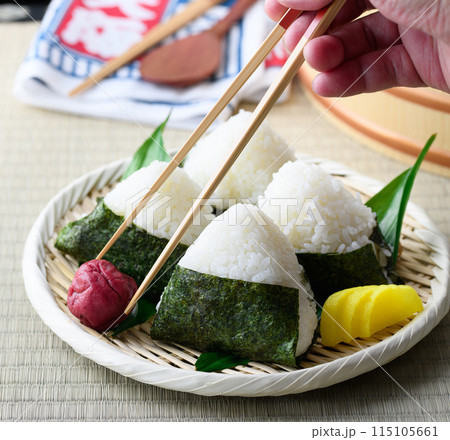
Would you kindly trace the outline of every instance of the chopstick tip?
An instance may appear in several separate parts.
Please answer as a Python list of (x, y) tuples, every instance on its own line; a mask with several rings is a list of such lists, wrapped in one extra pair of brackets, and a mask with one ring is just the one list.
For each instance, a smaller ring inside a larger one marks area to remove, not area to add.
[(128, 316), (134, 307), (135, 303), (136, 302), (132, 300), (134, 299), (132, 299), (125, 309), (123, 313)]

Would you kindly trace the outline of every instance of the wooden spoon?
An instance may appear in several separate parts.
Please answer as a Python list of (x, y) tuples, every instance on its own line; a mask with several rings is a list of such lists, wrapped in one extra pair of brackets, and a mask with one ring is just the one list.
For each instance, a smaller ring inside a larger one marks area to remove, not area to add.
[(247, 9), (254, 4), (256, 0), (237, 0), (227, 15), (210, 29), (198, 34), (190, 36), (152, 50), (141, 59), (140, 70), (142, 79), (161, 84), (180, 87), (186, 87), (201, 81), (209, 77), (218, 69), (221, 58), (223, 37), (235, 22), (240, 19)]

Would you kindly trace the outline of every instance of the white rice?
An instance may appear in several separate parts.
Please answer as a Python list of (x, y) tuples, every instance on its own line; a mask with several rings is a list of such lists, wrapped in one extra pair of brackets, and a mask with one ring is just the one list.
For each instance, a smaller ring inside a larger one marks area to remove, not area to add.
[(369, 238), (376, 223), (375, 214), (357, 197), (344, 188), (342, 182), (334, 178), (318, 165), (306, 163), (300, 160), (283, 164), (278, 172), (274, 174), (273, 179), (258, 202), (259, 208), (269, 216), (280, 228), (294, 247), (296, 252), (326, 253), (335, 252), (343, 253), (358, 249), (370, 242)]
[(278, 285), (299, 289), (299, 311), (300, 315), (299, 336), (297, 348), (297, 355), (304, 353), (311, 343), (317, 323), (315, 308), (309, 283), (305, 280), (303, 268), (298, 263), (293, 247), (275, 224), (252, 204), (238, 204), (233, 206), (221, 215), (217, 217), (205, 228), (196, 241), (187, 251), (178, 264), (183, 267), (200, 272), (222, 277), (260, 283)]
[[(183, 169), (177, 168), (158, 191), (149, 201), (144, 208), (136, 217), (133, 222), (137, 226), (145, 230), (156, 237), (170, 239), (173, 234), (191, 207), (194, 201), (202, 189), (196, 183), (192, 181)], [(106, 205), (117, 215), (127, 217), (136, 206), (167, 165), (165, 162), (153, 161), (150, 165), (135, 172), (126, 179), (118, 184), (104, 199)], [(213, 217), (211, 206), (205, 206), (200, 215), (182, 238), (181, 243), (190, 246)]]
[[(225, 209), (240, 201), (245, 202), (256, 203), (258, 196), (261, 195), (272, 178), (273, 173), (279, 169), (282, 164), (289, 160), (295, 160), (294, 152), (288, 150), (288, 146), (281, 136), (273, 131), (267, 122), (263, 122), (245, 148), (236, 162), (227, 174), (213, 195), (213, 204)], [(224, 161), (231, 149), (235, 147), (237, 141), (246, 128), (247, 122), (251, 116), (251, 112), (241, 111), (240, 113), (232, 117), (201, 139), (192, 150), (185, 161), (184, 168), (194, 181), (203, 187)]]

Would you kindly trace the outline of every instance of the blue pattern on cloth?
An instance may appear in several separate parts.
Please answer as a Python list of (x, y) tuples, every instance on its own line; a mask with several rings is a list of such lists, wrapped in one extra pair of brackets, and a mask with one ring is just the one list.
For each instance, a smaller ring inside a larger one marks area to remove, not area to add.
[[(84, 0), (52, 0), (41, 25), (17, 74), (13, 91), (16, 98), (28, 104), (53, 110), (85, 115), (95, 117), (119, 119), (157, 126), (171, 110), (170, 127), (193, 129), (202, 119), (227, 88), (245, 63), (250, 59), (274, 25), (265, 15), (263, 1), (259, 0), (231, 30), (224, 39), (222, 62), (218, 70), (210, 79), (188, 88), (175, 88), (158, 85), (142, 80), (139, 71), (139, 61), (135, 60), (119, 69), (113, 74), (85, 92), (73, 97), (68, 97), (68, 92), (81, 83), (85, 78), (100, 69), (106, 59), (117, 56), (124, 51), (113, 53), (117, 46), (128, 43), (117, 39), (120, 34), (131, 40), (138, 37), (136, 29), (142, 30), (144, 24), (136, 18), (136, 13), (142, 11), (149, 17), (153, 14), (151, 7), (166, 4), (158, 19), (163, 22), (185, 7), (189, 0)], [(241, 99), (258, 101), (273, 79), (275, 69), (260, 67), (245, 86), (222, 113), (221, 118), (226, 120)], [(104, 12), (114, 10), (120, 14), (129, 9), (134, 17), (127, 22), (127, 16), (118, 17), (129, 29), (117, 28), (122, 34), (96, 32), (100, 42), (102, 37), (108, 43), (98, 44), (90, 51), (83, 44), (91, 44), (87, 36), (90, 16), (114, 22), (115, 18), (108, 17)], [(225, 16), (235, 0), (229, 0), (214, 7), (164, 41), (164, 43), (208, 29)], [(78, 19), (78, 29), (72, 27), (69, 34), (67, 23), (73, 24), (77, 6), (88, 20)], [(131, 11), (132, 3), (137, 9)], [(71, 38), (73, 44), (65, 42)]]

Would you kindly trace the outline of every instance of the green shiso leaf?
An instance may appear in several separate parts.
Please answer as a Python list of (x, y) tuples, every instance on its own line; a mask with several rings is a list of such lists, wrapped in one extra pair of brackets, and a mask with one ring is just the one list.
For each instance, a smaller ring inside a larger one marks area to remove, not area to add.
[(325, 254), (317, 253), (300, 253), (296, 254), (300, 265), (302, 265), (313, 290), (315, 300), (322, 306), (330, 295), (336, 292), (347, 288), (364, 285), (381, 284), (386, 284), (387, 280), (379, 263), (375, 254), (373, 245), (369, 243), (361, 248), (347, 253), (329, 253)]
[(399, 175), (368, 201), (366, 203), (377, 215), (378, 224), (383, 235), (393, 249), (392, 256), (394, 266), (398, 257), (399, 243), (402, 223), (406, 208), (411, 192), (415, 177), (424, 158), (436, 137), (434, 133), (428, 140), (421, 152), (414, 165)]
[(145, 322), (152, 316), (156, 314), (156, 306), (145, 297), (141, 297), (132, 311), (129, 316), (116, 327), (113, 330), (113, 336), (116, 336), (120, 333), (128, 329)]
[[(97, 206), (91, 213), (84, 217), (68, 224), (59, 232), (54, 246), (59, 250), (74, 257), (80, 264), (94, 259), (123, 222), (124, 218), (115, 214), (106, 206), (103, 199), (99, 199)], [(127, 228), (107, 253), (104, 258), (112, 263), (122, 272), (132, 277), (139, 286), (142, 281), (167, 244), (168, 240), (154, 236), (133, 224)], [(163, 267), (158, 277), (150, 287), (149, 291), (144, 295), (156, 304), (178, 260), (186, 252), (187, 246), (179, 244)]]
[(162, 135), (170, 115), (170, 113), (164, 122), (159, 125), (149, 137), (136, 152), (133, 156), (131, 162), (124, 173), (121, 180), (124, 180), (136, 171), (147, 166), (155, 160), (169, 162), (171, 158), (165, 149)]
[(209, 372), (220, 371), (224, 369), (231, 368), (240, 365), (245, 365), (249, 363), (251, 359), (236, 356), (232, 354), (228, 354), (219, 352), (210, 352), (206, 353), (202, 353), (199, 357), (195, 364), (195, 367), (197, 371)]
[(295, 354), (298, 340), (299, 320), (299, 293), (297, 289), (280, 286), (235, 280), (202, 273), (177, 266), (165, 290), (151, 329), (151, 335), (154, 340), (177, 343), (195, 348), (202, 352), (221, 352), (264, 362), (275, 362), (290, 366), (298, 366)]

